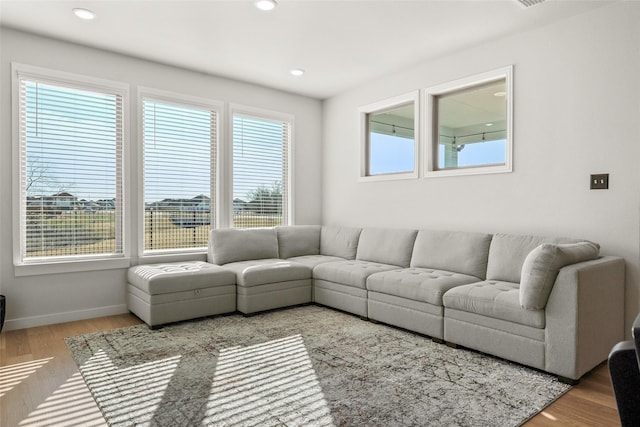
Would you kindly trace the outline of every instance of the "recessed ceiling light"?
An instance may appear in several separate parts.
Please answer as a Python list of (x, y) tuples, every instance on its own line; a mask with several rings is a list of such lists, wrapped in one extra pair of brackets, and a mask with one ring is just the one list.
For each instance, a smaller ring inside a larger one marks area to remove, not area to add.
[(93, 12), (87, 9), (81, 8), (75, 8), (74, 10), (73, 8), (73, 13), (79, 18), (86, 20), (91, 20), (95, 18), (96, 14)]
[(492, 123), (487, 123), (484, 125), (489, 127), (495, 125)]
[(257, 8), (264, 11), (267, 11), (271, 10), (275, 8), (277, 4), (275, 0), (257, 0), (253, 3)]
[(302, 76), (305, 72), (305, 70), (298, 68), (290, 70), (290, 74), (291, 74), (294, 76)]
[(494, 93), (494, 96), (498, 97), (502, 97), (506, 96), (506, 92), (502, 91)]

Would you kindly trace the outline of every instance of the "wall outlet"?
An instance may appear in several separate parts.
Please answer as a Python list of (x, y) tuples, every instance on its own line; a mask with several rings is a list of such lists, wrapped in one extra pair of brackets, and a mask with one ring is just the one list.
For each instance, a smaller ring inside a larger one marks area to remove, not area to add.
[(590, 177), (590, 189), (608, 189), (609, 187), (609, 174), (592, 174)]

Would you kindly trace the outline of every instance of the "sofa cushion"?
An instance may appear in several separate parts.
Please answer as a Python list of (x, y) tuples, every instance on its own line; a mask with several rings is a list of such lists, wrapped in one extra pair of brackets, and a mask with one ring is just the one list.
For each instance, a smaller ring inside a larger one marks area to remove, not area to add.
[(443, 301), (445, 309), (449, 308), (516, 323), (537, 328), (545, 328), (545, 315), (544, 310), (527, 310), (521, 307), (519, 301), (519, 285), (516, 283), (489, 280), (481, 282), (455, 287), (444, 294)]
[(366, 284), (367, 290), (400, 297), (416, 301), (425, 302), (442, 307), (442, 298), (445, 292), (454, 287), (480, 281), (476, 277), (445, 271), (421, 268), (408, 268), (406, 269), (397, 269), (373, 274), (368, 277)]
[(159, 264), (140, 265), (129, 268), (127, 275), (129, 283), (149, 295), (155, 295), (180, 292), (235, 284), (235, 275), (230, 271), (219, 266), (201, 261), (178, 262)]
[(220, 265), (239, 261), (272, 258), (278, 258), (278, 242), (276, 229), (270, 228), (261, 228), (259, 229), (220, 229), (212, 230), (210, 234), (208, 259), (211, 263)]
[(287, 259), (307, 266), (312, 270), (318, 265), (323, 263), (341, 261), (345, 261), (345, 259), (340, 257), (331, 256), (323, 255), (308, 255), (304, 256), (294, 257)]
[(320, 237), (320, 254), (330, 256), (335, 256), (350, 260), (355, 259), (361, 228), (334, 226), (322, 226)]
[(493, 236), (490, 246), (488, 259), (486, 279), (491, 280), (511, 282), (518, 283), (521, 277), (522, 266), (527, 255), (536, 247), (544, 243), (576, 243), (580, 240), (558, 237), (550, 237), (502, 234), (498, 233)]
[(522, 307), (534, 310), (544, 309), (559, 271), (564, 266), (594, 259), (599, 256), (599, 246), (591, 242), (581, 242), (570, 244), (543, 244), (535, 248), (526, 258), (523, 265), (520, 283), (519, 299)]
[(439, 270), (452, 271), (484, 279), (486, 275), (487, 262), (492, 235), (481, 233), (446, 231), (422, 229), (418, 231), (410, 263), (410, 267), (428, 268)]
[(286, 260), (276, 259), (261, 259), (257, 260), (243, 261), (226, 264), (223, 267), (235, 273), (238, 286), (255, 286), (281, 282), (308, 279), (312, 276), (310, 268), (301, 264)]
[(397, 266), (364, 261), (352, 260), (346, 260), (348, 261), (330, 262), (317, 265), (313, 270), (313, 278), (349, 286), (366, 289), (366, 281), (369, 276), (375, 273), (396, 269)]
[(357, 260), (374, 262), (405, 267), (409, 266), (414, 245), (417, 233), (417, 230), (400, 229), (390, 229), (366, 228), (361, 231), (356, 257)]
[(288, 258), (309, 255), (318, 255), (320, 252), (320, 233), (321, 227), (318, 225), (306, 225), (302, 226), (286, 226), (276, 227), (279, 251), (279, 258)]

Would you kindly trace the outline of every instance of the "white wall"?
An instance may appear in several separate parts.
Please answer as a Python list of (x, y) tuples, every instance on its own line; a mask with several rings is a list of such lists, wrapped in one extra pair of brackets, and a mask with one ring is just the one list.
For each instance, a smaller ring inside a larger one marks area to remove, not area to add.
[[(41, 37), (13, 30), (2, 28), (0, 32), (0, 127), (0, 290), (7, 298), (7, 329), (13, 329), (92, 317), (126, 311), (125, 300), (126, 270), (114, 270), (21, 277), (15, 277), (12, 258), (12, 211), (10, 202), (12, 189), (11, 85), (10, 62), (15, 62), (127, 83), (131, 85), (131, 114), (135, 114), (136, 86), (142, 86), (287, 113), (295, 115), (295, 168), (294, 172), (295, 220), (297, 224), (317, 224), (321, 222), (321, 148), (321, 101), (236, 81), (225, 79)], [(131, 182), (132, 200), (137, 200), (136, 141), (137, 130), (133, 119), (131, 130)], [(137, 228), (133, 220), (133, 254), (135, 263)], [(137, 206), (133, 206), (132, 213), (137, 214)]]
[[(590, 239), (601, 244), (603, 253), (619, 255), (626, 259), (626, 320), (628, 329), (639, 310), (640, 254), (640, 2), (621, 2), (565, 21), (459, 52), (419, 65), (327, 100), (324, 105), (323, 190), (323, 220), (325, 224), (444, 229), (565, 236)], [(359, 162), (358, 107), (397, 95), (505, 66), (514, 63), (514, 173), (506, 174), (376, 182), (358, 182)], [(589, 175), (593, 173), (610, 173), (610, 190), (589, 190)]]

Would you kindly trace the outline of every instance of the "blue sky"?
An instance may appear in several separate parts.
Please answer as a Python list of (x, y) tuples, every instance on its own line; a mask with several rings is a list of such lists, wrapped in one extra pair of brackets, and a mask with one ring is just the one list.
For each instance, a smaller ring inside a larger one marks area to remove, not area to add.
[[(414, 139), (406, 138), (373, 132), (371, 136), (370, 170), (369, 175), (388, 173), (407, 172), (413, 171), (414, 165)], [(468, 166), (481, 164), (500, 163), (505, 162), (505, 140), (498, 140), (481, 143), (468, 144), (458, 154), (458, 166)], [(440, 150), (439, 154), (440, 164), (444, 164), (444, 151)]]

